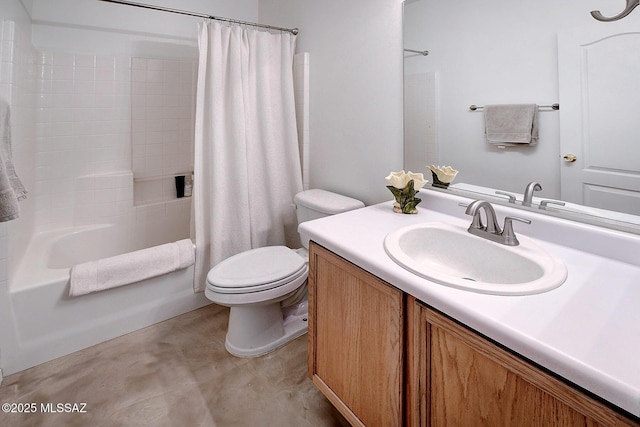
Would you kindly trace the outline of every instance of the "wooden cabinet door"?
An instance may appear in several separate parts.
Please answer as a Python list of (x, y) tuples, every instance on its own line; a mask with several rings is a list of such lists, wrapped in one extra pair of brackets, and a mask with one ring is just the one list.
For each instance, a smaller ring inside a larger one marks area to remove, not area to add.
[(351, 424), (372, 427), (402, 426), (403, 368), (404, 347), (403, 342), (404, 297), (402, 292), (365, 271), (312, 242), (310, 247), (309, 296), (309, 350), (308, 357), (309, 375), (315, 384), (340, 411)]
[(435, 311), (422, 307), (422, 335), (428, 338), (423, 343), (416, 343), (419, 351), (426, 355), (421, 358), (421, 369), (429, 370), (423, 378), (428, 391), (424, 391), (420, 408), (426, 412), (420, 424), (432, 426), (536, 426), (610, 426), (637, 425), (599, 402), (531, 364)]

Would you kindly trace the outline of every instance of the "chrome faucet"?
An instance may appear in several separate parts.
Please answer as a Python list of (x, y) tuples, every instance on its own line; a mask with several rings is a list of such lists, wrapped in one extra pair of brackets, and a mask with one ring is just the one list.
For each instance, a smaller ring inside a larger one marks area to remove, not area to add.
[[(475, 200), (467, 206), (465, 213), (473, 217), (471, 226), (470, 226), (468, 231), (473, 234), (478, 234), (471, 230), (479, 230), (485, 233), (494, 234), (498, 234), (501, 232), (494, 209), (489, 202), (479, 200)], [(480, 213), (480, 209), (484, 209), (487, 222), (486, 227), (483, 223)]]
[(522, 203), (523, 206), (531, 206), (534, 191), (541, 191), (542, 189), (541, 185), (537, 182), (535, 181), (531, 181), (533, 182), (528, 183), (525, 190), (524, 195), (524, 197)]
[[(503, 230), (498, 223), (495, 211), (489, 202), (479, 200), (475, 200), (467, 206), (465, 213), (473, 217), (472, 222), (468, 229), (469, 233), (485, 238), (498, 243), (510, 246), (517, 246), (519, 243), (513, 230), (513, 220), (531, 224), (530, 220), (514, 217), (505, 217)], [(484, 226), (481, 215), (481, 210), (484, 210), (486, 218), (487, 224)]]

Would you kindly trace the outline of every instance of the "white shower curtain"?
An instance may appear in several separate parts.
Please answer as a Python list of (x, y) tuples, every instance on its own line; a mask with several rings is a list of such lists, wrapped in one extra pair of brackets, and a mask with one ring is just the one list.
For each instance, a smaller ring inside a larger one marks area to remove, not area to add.
[(196, 251), (194, 290), (201, 291), (205, 288), (207, 271), (213, 266), (227, 257), (252, 248), (273, 245), (297, 246), (299, 242), (293, 197), (302, 187), (294, 102), (293, 63), (295, 36), (289, 33), (274, 33), (211, 21), (199, 25), (199, 59), (195, 132), (194, 193), (194, 211)]

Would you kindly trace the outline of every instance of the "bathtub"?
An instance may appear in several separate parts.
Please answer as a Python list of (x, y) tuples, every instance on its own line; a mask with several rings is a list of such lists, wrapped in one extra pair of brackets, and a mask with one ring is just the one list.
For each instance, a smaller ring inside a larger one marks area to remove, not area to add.
[(19, 371), (153, 324), (209, 304), (203, 293), (194, 294), (193, 289), (194, 266), (158, 277), (120, 287), (73, 298), (68, 296), (70, 267), (76, 264), (141, 249), (135, 245), (130, 237), (133, 233), (111, 224), (68, 228), (40, 233), (32, 239), (9, 287), (9, 295), (12, 312), (16, 349), (8, 352), (3, 348), (3, 370), (5, 375)]

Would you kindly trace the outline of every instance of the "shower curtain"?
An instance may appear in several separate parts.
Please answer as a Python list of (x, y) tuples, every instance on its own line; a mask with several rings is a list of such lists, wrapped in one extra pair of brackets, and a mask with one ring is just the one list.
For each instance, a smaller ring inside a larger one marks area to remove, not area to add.
[(293, 196), (303, 188), (298, 147), (294, 98), (293, 63), (295, 36), (285, 32), (273, 33), (237, 25), (211, 21), (199, 24), (199, 62), (196, 107), (194, 181), (194, 210), (196, 253), (194, 288), (195, 292), (204, 290), (207, 272), (214, 265), (232, 255), (253, 248), (271, 245), (286, 245), (296, 248), (299, 242)]

